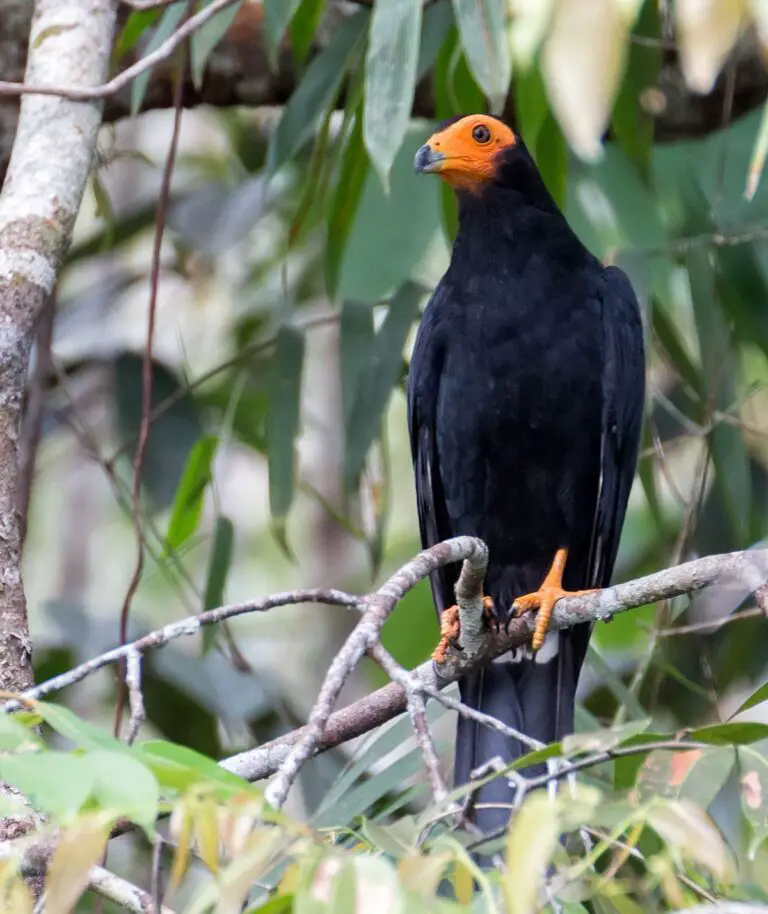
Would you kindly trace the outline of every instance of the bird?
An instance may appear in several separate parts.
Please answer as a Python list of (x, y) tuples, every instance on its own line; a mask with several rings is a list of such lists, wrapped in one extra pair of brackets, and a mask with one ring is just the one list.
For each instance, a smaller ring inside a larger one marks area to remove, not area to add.
[[(459, 680), (461, 701), (546, 745), (573, 731), (576, 689), (592, 629), (590, 622), (562, 631), (547, 631), (552, 608), (561, 597), (608, 586), (612, 575), (638, 458), (645, 394), (645, 366), (642, 317), (631, 283), (620, 267), (602, 264), (580, 241), (549, 192), (521, 136), (497, 117), (478, 113), (445, 121), (415, 154), (415, 172), (439, 176), (453, 188), (458, 199), (458, 226), (448, 267), (426, 304), (416, 335), (407, 380), (407, 412), (421, 540), (425, 548), (457, 535), (477, 536), (488, 546), (489, 558), (483, 593), (490, 620), (502, 625), (521, 613), (538, 612), (531, 648), (508, 653)], [(454, 784), (468, 784), (472, 772), (498, 756), (507, 764), (529, 751), (523, 743), (459, 715), (455, 746)], [(507, 778), (498, 777), (476, 790), (469, 818), (482, 834), (506, 828), (515, 793)], [(454, 589), (459, 569), (454, 565), (438, 568), (429, 579), (444, 634), (433, 656), (440, 660), (457, 625)], [(524, 769), (527, 775), (548, 770), (541, 764)]]

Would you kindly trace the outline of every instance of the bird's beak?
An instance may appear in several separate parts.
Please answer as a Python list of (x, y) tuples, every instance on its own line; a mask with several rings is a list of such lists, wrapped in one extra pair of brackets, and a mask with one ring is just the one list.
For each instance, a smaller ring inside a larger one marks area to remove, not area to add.
[(414, 162), (414, 168), (417, 173), (432, 173), (440, 171), (445, 160), (445, 157), (442, 153), (434, 151), (428, 144), (424, 144), (417, 151)]

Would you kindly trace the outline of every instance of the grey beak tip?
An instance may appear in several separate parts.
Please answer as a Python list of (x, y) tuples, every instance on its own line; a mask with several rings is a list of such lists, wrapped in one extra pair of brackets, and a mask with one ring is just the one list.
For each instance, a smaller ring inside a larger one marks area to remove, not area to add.
[(414, 161), (414, 168), (417, 173), (428, 173), (434, 170), (436, 163), (443, 159), (443, 155), (434, 151), (427, 143), (420, 147), (416, 153)]

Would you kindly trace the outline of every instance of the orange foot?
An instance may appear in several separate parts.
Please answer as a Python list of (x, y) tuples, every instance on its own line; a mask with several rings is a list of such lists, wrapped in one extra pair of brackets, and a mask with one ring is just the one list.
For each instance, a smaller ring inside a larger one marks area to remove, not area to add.
[(534, 651), (539, 650), (543, 644), (548, 630), (553, 609), (557, 602), (564, 597), (585, 595), (596, 591), (594, 589), (574, 591), (567, 591), (562, 588), (562, 580), (568, 553), (567, 548), (557, 549), (552, 565), (539, 590), (519, 597), (513, 603), (514, 616), (518, 617), (528, 612), (538, 610), (535, 630), (532, 639), (531, 646)]
[[(440, 665), (445, 662), (447, 649), (452, 646), (461, 651), (458, 641), (460, 633), (459, 611), (457, 606), (453, 605), (442, 612), (440, 616), (440, 639), (432, 655), (432, 660)], [(483, 598), (483, 617), (489, 625), (495, 625), (497, 631), (499, 626), (498, 619), (491, 597), (487, 596)]]

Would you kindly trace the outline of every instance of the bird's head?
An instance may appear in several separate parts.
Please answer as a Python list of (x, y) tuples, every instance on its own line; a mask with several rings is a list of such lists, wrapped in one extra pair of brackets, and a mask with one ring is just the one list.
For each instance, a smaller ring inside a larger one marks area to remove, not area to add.
[(513, 131), (500, 120), (489, 115), (476, 114), (458, 118), (444, 125), (417, 151), (414, 164), (418, 173), (437, 173), (457, 190), (479, 192), (490, 182), (497, 178), (499, 169), (512, 150), (519, 145), (519, 140)]

